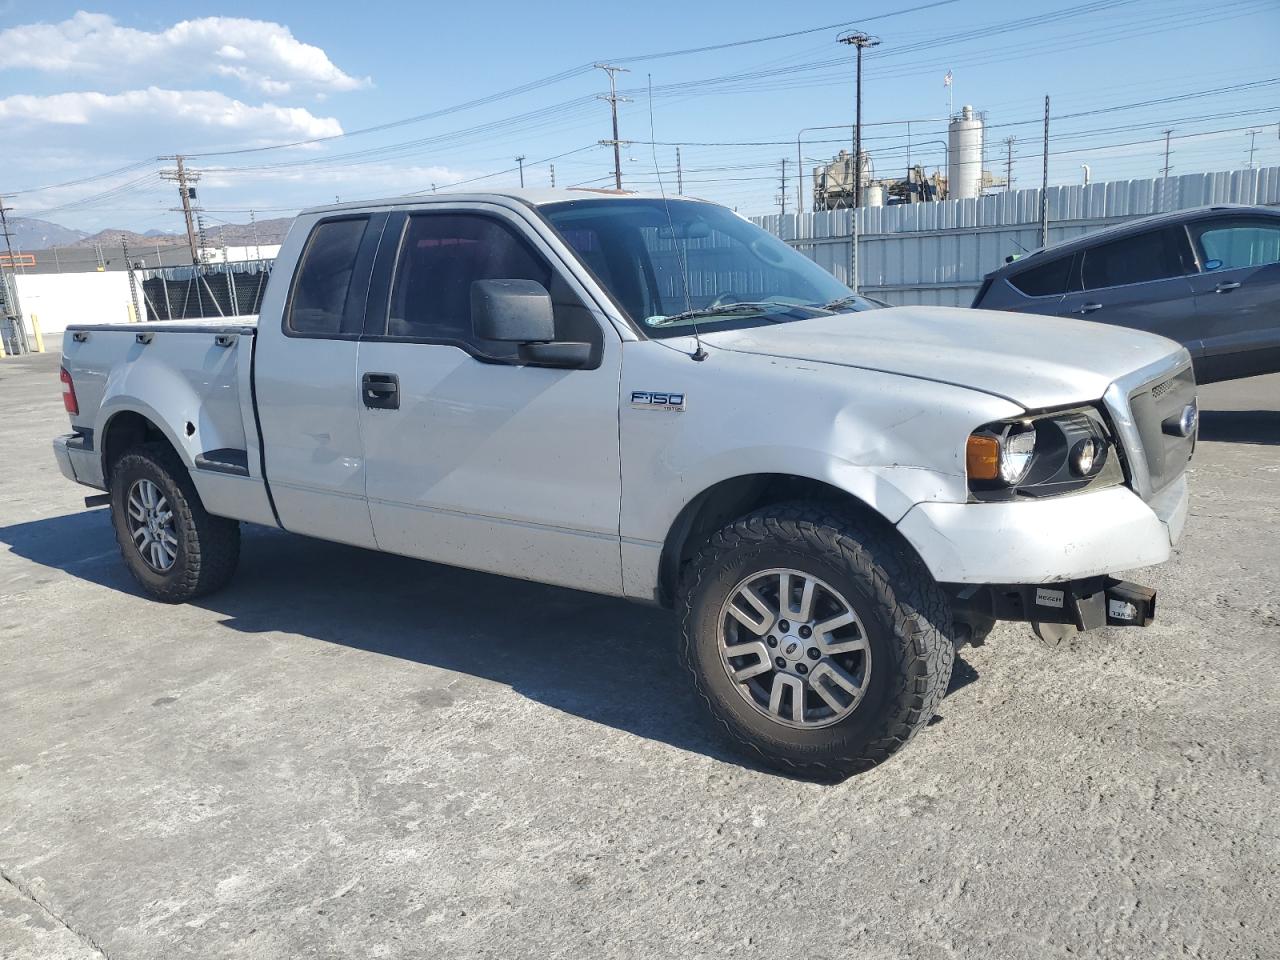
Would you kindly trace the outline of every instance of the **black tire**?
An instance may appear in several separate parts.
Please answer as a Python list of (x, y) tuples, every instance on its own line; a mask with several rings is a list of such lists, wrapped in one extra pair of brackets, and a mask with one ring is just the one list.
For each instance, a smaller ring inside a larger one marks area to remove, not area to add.
[[(211, 515), (205, 510), (188, 472), (171, 448), (161, 443), (149, 443), (132, 448), (117, 461), (112, 470), (110, 488), (112, 524), (125, 564), (143, 589), (155, 599), (171, 603), (180, 603), (214, 591), (225, 585), (234, 573), (239, 557), (240, 529), (237, 521)], [(173, 530), (177, 541), (176, 557), (168, 570), (160, 572), (150, 566), (134, 543), (128, 525), (127, 499), (134, 484), (143, 479), (151, 480), (167, 499), (173, 514)]]
[[(891, 534), (815, 503), (793, 503), (767, 507), (725, 526), (712, 537), (683, 569), (678, 607), (682, 617), (681, 657), (715, 722), (737, 746), (783, 772), (820, 779), (832, 779), (864, 771), (888, 759), (932, 719), (948, 685), (955, 656), (949, 600), (914, 553)], [(757, 571), (789, 567), (820, 579), (840, 591), (861, 620), (869, 643), (873, 666), (861, 701), (851, 714), (829, 726), (807, 729), (786, 726), (756, 710), (739, 692), (720, 659), (722, 606), (735, 586)]]

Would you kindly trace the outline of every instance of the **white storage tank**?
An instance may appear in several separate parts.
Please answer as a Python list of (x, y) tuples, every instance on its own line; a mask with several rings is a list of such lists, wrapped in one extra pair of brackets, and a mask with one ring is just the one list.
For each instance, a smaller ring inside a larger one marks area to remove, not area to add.
[(973, 107), (965, 104), (959, 117), (952, 120), (948, 128), (948, 199), (977, 197), (982, 193), (983, 121), (975, 115)]

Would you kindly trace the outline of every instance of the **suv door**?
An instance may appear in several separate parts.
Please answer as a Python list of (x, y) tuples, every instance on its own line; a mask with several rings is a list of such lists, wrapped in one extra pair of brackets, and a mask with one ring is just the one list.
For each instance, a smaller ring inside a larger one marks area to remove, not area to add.
[(1078, 288), (1064, 300), (1063, 313), (1095, 321), (1130, 327), (1159, 334), (1191, 347), (1198, 339), (1194, 297), (1187, 274), (1195, 269), (1184, 236), (1178, 238), (1179, 228), (1161, 227), (1087, 247), (1080, 251)]
[(269, 363), (255, 364), (254, 389), (273, 500), (282, 525), (291, 531), (366, 547), (376, 546), (365, 494), (365, 462), (359, 427), (359, 394), (353, 386), (371, 269), (388, 214), (327, 217), (313, 226), (295, 271), (281, 321), (285, 340)]
[[(589, 308), (587, 291), (525, 220), (503, 206), (475, 203), (400, 215), (388, 228), (370, 296), (371, 326), (360, 351), (359, 374), (396, 381), (397, 403), (366, 402), (360, 413), (368, 467), (366, 487), (379, 548), (429, 560), (606, 593), (621, 594), (618, 398), (621, 344), (602, 314)], [(557, 339), (592, 343), (592, 362), (585, 369), (556, 369), (519, 364), (515, 344), (477, 339), (471, 323), (471, 283), (487, 279), (533, 279), (551, 291)]]
[(1280, 220), (1271, 217), (1231, 215), (1195, 221), (1187, 226), (1201, 272), (1191, 279), (1197, 308), (1200, 343), (1196, 365), (1198, 379), (1203, 382), (1256, 375), (1280, 370)]

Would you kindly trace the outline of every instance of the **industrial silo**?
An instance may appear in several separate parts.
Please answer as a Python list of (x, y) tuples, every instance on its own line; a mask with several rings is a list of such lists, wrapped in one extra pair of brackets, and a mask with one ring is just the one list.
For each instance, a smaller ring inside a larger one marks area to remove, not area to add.
[(962, 108), (961, 115), (950, 122), (948, 130), (948, 199), (977, 197), (982, 193), (983, 121), (976, 116), (971, 106), (967, 105)]

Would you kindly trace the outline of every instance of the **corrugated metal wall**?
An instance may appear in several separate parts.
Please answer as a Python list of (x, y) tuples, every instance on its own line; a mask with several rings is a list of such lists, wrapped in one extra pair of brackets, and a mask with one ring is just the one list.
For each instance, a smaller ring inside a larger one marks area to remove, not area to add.
[[(1039, 188), (994, 193), (980, 198), (859, 209), (858, 214), (860, 291), (895, 304), (969, 305), (985, 274), (1001, 266), (1006, 256), (1029, 251), (1039, 246)], [(1136, 217), (1216, 203), (1280, 205), (1280, 166), (1262, 169), (1186, 175), (1161, 179), (1116, 181), (1048, 188), (1051, 244)], [(758, 217), (752, 218), (847, 283), (850, 273), (850, 210)]]

